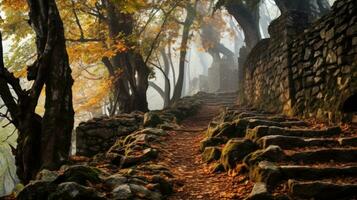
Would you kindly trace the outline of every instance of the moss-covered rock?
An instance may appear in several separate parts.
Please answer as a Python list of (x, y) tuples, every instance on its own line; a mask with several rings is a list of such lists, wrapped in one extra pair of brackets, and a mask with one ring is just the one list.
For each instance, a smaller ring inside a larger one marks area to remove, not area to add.
[(273, 163), (271, 162), (266, 161), (262, 161), (257, 164), (257, 165), (250, 167), (249, 173), (250, 179), (254, 181), (255, 182), (260, 182), (264, 183), (269, 187), (268, 189), (274, 188), (281, 180), (281, 172), (279, 167)]
[(286, 157), (286, 156), (283, 151), (279, 146), (271, 145), (268, 148), (260, 150), (258, 150), (252, 153), (245, 157), (243, 162), (248, 166), (252, 166), (259, 163), (260, 161), (264, 161), (264, 160), (272, 162), (276, 162), (283, 161)]
[(225, 169), (225, 170), (234, 169), (237, 164), (243, 160), (245, 156), (246, 156), (257, 149), (258, 148), (256, 144), (249, 140), (237, 139), (232, 139), (228, 141), (228, 142), (224, 147), (222, 151), (221, 159), (220, 160), (223, 165)]
[(218, 146), (226, 143), (228, 141), (224, 138), (214, 137), (210, 138), (206, 138), (200, 142), (200, 151), (202, 152), (204, 151), (206, 147)]
[(57, 185), (52, 183), (53, 182), (45, 181), (34, 181), (30, 183), (17, 195), (16, 199), (21, 200), (47, 200), (49, 195), (56, 190)]
[(158, 188), (163, 195), (167, 195), (172, 193), (173, 191), (173, 184), (169, 181), (168, 180), (168, 179), (163, 177), (163, 176), (158, 175), (154, 175), (151, 180), (152, 183), (155, 183), (159, 185), (159, 187)]
[(65, 182), (75, 182), (82, 185), (87, 185), (88, 182), (93, 183), (97, 183), (101, 182), (101, 180), (99, 176), (101, 172), (99, 169), (87, 166), (81, 165), (74, 165), (76, 166), (71, 166), (66, 169), (54, 182), (54, 183), (59, 184)]
[(154, 127), (158, 126), (158, 125), (163, 123), (163, 121), (159, 115), (158, 113), (154, 112), (147, 112), (146, 114), (145, 112), (144, 119), (143, 123), (144, 127)]
[(49, 195), (48, 200), (85, 200), (83, 199), (92, 200), (105, 200), (105, 198), (103, 197), (93, 188), (83, 186), (75, 182), (64, 182), (66, 183), (62, 183), (57, 186), (56, 191)]
[(202, 155), (202, 161), (206, 163), (213, 162), (211, 161), (219, 160), (221, 155), (221, 150), (219, 148), (215, 147), (206, 147)]

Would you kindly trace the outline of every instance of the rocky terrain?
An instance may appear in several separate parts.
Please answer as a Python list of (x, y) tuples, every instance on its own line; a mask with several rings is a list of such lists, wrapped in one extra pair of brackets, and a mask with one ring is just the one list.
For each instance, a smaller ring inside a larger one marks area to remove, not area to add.
[[(94, 154), (94, 156), (84, 156), (87, 152), (81, 152), (58, 171), (43, 170), (38, 174), (37, 179), (28, 184), (15, 198), (22, 200), (36, 200), (49, 199), (53, 200), (80, 199), (139, 199), (152, 200), (169, 199), (174, 200), (185, 199), (205, 199), (209, 200), (228, 199), (351, 199), (357, 198), (357, 134), (356, 127), (348, 125), (338, 126), (320, 124), (314, 121), (306, 121), (277, 114), (236, 106), (236, 93), (207, 94), (201, 93), (192, 97), (185, 98), (172, 107), (165, 110), (146, 113), (136, 113), (109, 118), (94, 119), (81, 124), (77, 130), (90, 135), (107, 135), (103, 131), (121, 124), (125, 124), (134, 131), (113, 131), (114, 136), (110, 137), (114, 142), (106, 149), (101, 149), (96, 152), (90, 150), (87, 155)], [(128, 119), (136, 119), (142, 123), (131, 123), (135, 128), (129, 126)], [(103, 124), (97, 127), (93, 124)], [(122, 122), (119, 118), (126, 118)]]
[(336, 126), (326, 126), (322, 124), (311, 123), (288, 117), (260, 111), (245, 109), (234, 109), (225, 112), (211, 122), (206, 133), (206, 137), (201, 143), (202, 158), (206, 162), (214, 162), (215, 171), (227, 171), (246, 175), (255, 185), (247, 199), (352, 199), (357, 198), (357, 131), (347, 126), (342, 127)]

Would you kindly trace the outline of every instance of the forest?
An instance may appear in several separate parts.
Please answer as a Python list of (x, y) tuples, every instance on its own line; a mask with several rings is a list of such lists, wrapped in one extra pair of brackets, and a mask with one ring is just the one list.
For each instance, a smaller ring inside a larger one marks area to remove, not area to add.
[(357, 197), (357, 3), (353, 0), (92, 0), (0, 0), (0, 199), (40, 200), (95, 199), (144, 199), (149, 200), (172, 199), (352, 199)]

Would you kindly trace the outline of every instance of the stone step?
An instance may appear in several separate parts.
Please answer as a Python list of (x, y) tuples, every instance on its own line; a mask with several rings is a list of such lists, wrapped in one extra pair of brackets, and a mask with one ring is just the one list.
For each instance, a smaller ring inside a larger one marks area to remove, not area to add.
[(238, 119), (255, 120), (261, 120), (277, 122), (299, 122), (304, 125), (302, 126), (307, 126), (308, 124), (308, 123), (301, 121), (297, 119), (292, 118), (288, 118), (284, 116), (272, 115), (268, 115), (270, 116), (252, 116), (240, 118)]
[(343, 146), (351, 146), (356, 147), (357, 145), (357, 135), (356, 137), (340, 138), (338, 139), (339, 143)]
[(349, 163), (341, 165), (340, 164), (310, 165), (288, 165), (266, 161), (261, 161), (256, 165), (249, 167), (249, 176), (253, 182), (262, 182), (268, 185), (270, 189), (276, 188), (280, 184), (287, 180), (292, 179), (308, 181), (316, 180), (333, 179), (345, 180), (353, 178), (357, 180), (357, 163)]
[(293, 180), (289, 180), (288, 183), (289, 192), (289, 196), (293, 199), (304, 199), (327, 200), (332, 200), (353, 199), (357, 198), (357, 183), (353, 183), (337, 184), (333, 182), (323, 181), (317, 181), (305, 182)]
[(285, 151), (284, 150), (285, 154), (289, 157), (285, 160), (289, 160), (296, 163), (301, 163), (305, 164), (314, 163), (320, 163), (337, 162), (341, 163), (346, 162), (357, 162), (357, 148), (325, 148), (327, 149), (306, 150), (289, 152)]
[(246, 156), (243, 161), (247, 167), (253, 167), (262, 161), (266, 161), (278, 163), (292, 163), (302, 165), (308, 164), (327, 163), (352, 163), (357, 162), (357, 148), (336, 148), (314, 149), (308, 149), (286, 150), (282, 150), (279, 146), (271, 145), (267, 148), (258, 150)]
[(298, 137), (291, 136), (277, 135), (269, 135), (261, 138), (257, 140), (257, 142), (261, 148), (266, 148), (271, 145), (275, 145), (279, 146), (283, 149), (289, 149), (307, 147), (344, 147), (348, 146), (353, 147), (357, 147), (357, 137), (343, 138), (336, 139), (334, 138), (309, 138), (309, 139)]
[(349, 166), (310, 166), (289, 165), (285, 165), (279, 166), (280, 174), (281, 172), (282, 179), (286, 180), (290, 179), (307, 180), (318, 180), (339, 177), (356, 177), (357, 179), (357, 163)]
[(326, 137), (324, 138), (331, 137), (335, 137), (340, 135), (341, 133), (341, 128), (339, 127), (333, 127), (320, 130), (304, 129), (278, 127), (266, 126), (258, 126), (253, 129), (248, 129), (247, 131), (246, 138), (255, 141), (265, 136), (274, 135), (280, 135), (287, 136), (300, 137), (313, 138)]
[(282, 128), (299, 127), (306, 127), (309, 125), (305, 122), (301, 121), (286, 121), (280, 122), (269, 120), (251, 119), (240, 119), (243, 120), (248, 121), (248, 128), (252, 129), (258, 126), (276, 127)]
[(205, 104), (211, 104), (215, 103), (226, 104), (236, 104), (236, 102), (234, 101), (220, 100), (212, 100), (208, 101), (204, 101)]

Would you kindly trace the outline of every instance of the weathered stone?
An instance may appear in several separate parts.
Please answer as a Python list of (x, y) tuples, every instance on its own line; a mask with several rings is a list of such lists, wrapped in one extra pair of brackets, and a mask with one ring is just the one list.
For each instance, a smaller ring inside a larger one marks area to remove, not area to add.
[(264, 160), (272, 162), (277, 162), (282, 161), (287, 158), (282, 149), (278, 146), (277, 146), (272, 145), (265, 149), (259, 150), (258, 150), (246, 156), (243, 161), (247, 166), (252, 166), (260, 162), (260, 161), (264, 161)]
[(253, 180), (255, 182), (261, 182), (266, 183), (268, 187), (273, 188), (281, 181), (281, 175), (280, 168), (276, 165), (273, 163), (266, 161), (260, 161), (256, 166), (252, 166), (249, 171), (249, 175), (252, 181)]
[(122, 174), (116, 174), (112, 175), (108, 177), (104, 180), (104, 184), (109, 187), (111, 188), (115, 188), (126, 183), (127, 183), (128, 179), (129, 178), (125, 178), (127, 177), (120, 175)]
[(292, 180), (289, 180), (288, 184), (289, 186), (289, 191), (290, 195), (296, 198), (309, 199), (341, 199), (341, 197), (345, 199), (356, 195), (357, 188), (357, 184), (346, 184), (340, 185), (332, 183), (316, 181), (312, 182), (300, 182)]
[(341, 132), (341, 128), (339, 127), (333, 127), (325, 129), (320, 130), (300, 129), (292, 128), (294, 129), (275, 127), (259, 126), (253, 129), (248, 129), (247, 132), (246, 138), (255, 141), (262, 137), (270, 135), (281, 135), (285, 136), (302, 137), (329, 137), (338, 136)]
[(343, 146), (348, 146), (357, 147), (357, 137), (352, 137), (348, 138), (343, 138), (339, 139), (339, 143)]
[(133, 184), (129, 184), (131, 190), (134, 196), (137, 197), (146, 199), (151, 200), (161, 200), (164, 198), (159, 193), (155, 192), (153, 192), (149, 190), (145, 187), (140, 185)]
[(144, 127), (155, 127), (160, 124), (164, 122), (163, 121), (159, 115), (158, 113), (150, 112), (146, 113), (145, 112), (144, 119), (143, 123)]
[(297, 152), (289, 156), (290, 160), (295, 162), (298, 163), (311, 163), (332, 162), (330, 161), (339, 162), (355, 162), (357, 157), (357, 149), (343, 148), (330, 148), (328, 149), (323, 149), (313, 150), (301, 152)]
[(75, 182), (66, 182), (58, 185), (55, 192), (51, 193), (48, 198), (48, 200), (67, 200), (71, 199), (76, 200), (88, 199), (93, 200), (105, 200), (105, 198), (100, 195), (95, 189), (88, 187), (83, 186)]
[(283, 166), (279, 166), (280, 171), (282, 175), (282, 177), (281, 178), (285, 180), (289, 179), (310, 180), (326, 179), (340, 177), (357, 177), (357, 167), (355, 166), (339, 166), (335, 167), (323, 166), (314, 167), (310, 166), (292, 165), (281, 165)]
[(60, 175), (54, 182), (58, 184), (60, 183), (67, 182), (75, 182), (82, 185), (86, 185), (89, 183), (87, 182), (94, 183), (98, 183), (102, 181), (99, 177), (101, 171), (95, 168), (90, 167), (82, 165), (74, 165), (76, 166), (71, 166), (66, 169), (63, 174)]
[(215, 147), (206, 147), (202, 154), (202, 161), (206, 163), (213, 162), (211, 161), (219, 160), (221, 155), (221, 150), (219, 148)]
[(165, 178), (159, 175), (154, 175), (152, 178), (151, 182), (154, 183), (160, 184), (158, 188), (163, 195), (168, 195), (172, 193), (173, 193), (173, 184), (171, 183)]
[(253, 143), (253, 142), (249, 140), (236, 139), (232, 139), (228, 141), (228, 142), (224, 147), (222, 151), (221, 159), (220, 160), (223, 165), (225, 169), (225, 170), (234, 169), (237, 164), (243, 160), (245, 156), (246, 156), (257, 149), (257, 145)]
[(246, 199), (247, 200), (271, 200), (273, 199), (272, 195), (268, 192), (267, 185), (265, 183), (259, 182), (257, 183), (255, 183), (251, 193), (249, 195)]
[(143, 149), (142, 155), (138, 156), (128, 156), (124, 157), (124, 159), (121, 164), (122, 167), (125, 168), (130, 167), (134, 165), (138, 165), (138, 164), (152, 160), (156, 158), (157, 158), (158, 154), (157, 150), (152, 148), (148, 148), (144, 150)]
[(53, 182), (45, 181), (34, 181), (26, 185), (26, 186), (18, 195), (16, 199), (21, 200), (47, 200), (49, 195), (53, 192), (56, 191), (56, 184), (51, 183)]
[(49, 171), (51, 170), (43, 169), (45, 170), (41, 170), (36, 176), (36, 180), (44, 181), (48, 181), (49, 182), (53, 181), (59, 176), (58, 172), (54, 171)]
[(226, 143), (227, 141), (226, 139), (217, 137), (212, 137), (210, 138), (205, 138), (205, 139), (201, 141), (200, 146), (200, 151), (203, 152), (206, 147), (218, 146)]
[(122, 184), (124, 185), (120, 185), (115, 188), (114, 189), (112, 192), (113, 196), (113, 200), (127, 200), (132, 198), (133, 196), (132, 192), (129, 185), (127, 184)]

